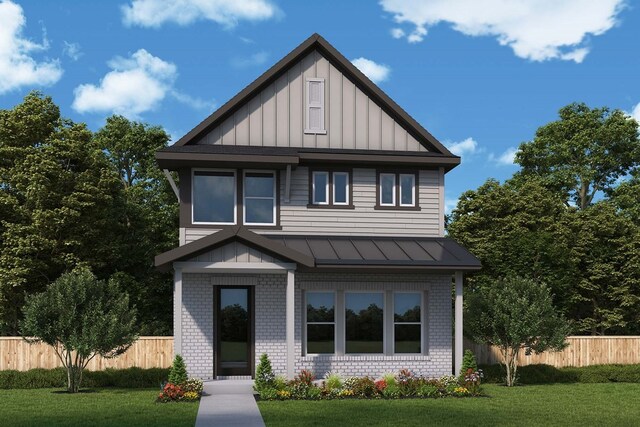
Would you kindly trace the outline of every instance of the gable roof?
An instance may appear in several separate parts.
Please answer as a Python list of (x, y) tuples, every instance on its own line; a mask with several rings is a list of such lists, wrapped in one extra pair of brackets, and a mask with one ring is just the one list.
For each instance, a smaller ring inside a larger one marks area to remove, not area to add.
[(168, 269), (173, 262), (196, 256), (207, 251), (223, 245), (231, 241), (236, 240), (271, 254), (277, 257), (286, 259), (308, 267), (314, 267), (314, 258), (303, 254), (251, 231), (245, 227), (239, 226), (225, 227), (222, 230), (202, 238), (160, 254), (155, 257), (155, 266), (163, 270)]
[(316, 33), (311, 36), (221, 107), (176, 142), (173, 146), (183, 146), (191, 144), (207, 132), (218, 126), (252, 98), (256, 94), (272, 83), (282, 75), (292, 66), (313, 50), (317, 50), (322, 54), (347, 77), (424, 146), (431, 151), (447, 156), (454, 156), (451, 152), (403, 109), (321, 36)]

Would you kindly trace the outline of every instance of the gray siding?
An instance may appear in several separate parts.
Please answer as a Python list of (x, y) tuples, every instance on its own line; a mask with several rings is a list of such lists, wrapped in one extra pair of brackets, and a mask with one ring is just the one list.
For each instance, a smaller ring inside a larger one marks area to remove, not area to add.
[[(441, 183), (442, 176), (438, 170), (420, 170), (418, 183), (420, 211), (400, 210), (375, 210), (376, 198), (376, 170), (363, 168), (353, 169), (353, 203), (356, 209), (328, 209), (308, 208), (309, 194), (308, 167), (299, 167), (292, 172), (291, 197), (288, 203), (284, 203), (285, 181), (284, 171), (281, 176), (280, 207), (280, 222), (283, 230), (254, 229), (258, 233), (266, 234), (273, 233), (277, 234), (354, 235), (381, 236), (387, 235), (402, 236), (442, 236), (444, 232), (443, 225), (443, 198), (441, 194), (444, 189)], [(194, 228), (188, 227), (181, 230), (182, 244), (188, 243), (215, 232), (216, 228)]]
[[(428, 151), (420, 143), (317, 51), (313, 51), (272, 84), (259, 93), (218, 127), (201, 138), (197, 144), (207, 144), (325, 148), (413, 151)], [(305, 84), (307, 78), (325, 78), (325, 121), (326, 135), (305, 134), (305, 116), (304, 111), (306, 103)]]

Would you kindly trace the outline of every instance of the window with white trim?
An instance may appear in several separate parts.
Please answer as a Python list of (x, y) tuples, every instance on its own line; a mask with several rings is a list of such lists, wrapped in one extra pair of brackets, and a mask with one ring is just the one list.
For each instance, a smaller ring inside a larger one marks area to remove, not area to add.
[(408, 208), (413, 209), (418, 207), (417, 172), (380, 172), (378, 175), (378, 208), (393, 208), (397, 209)]
[(197, 170), (193, 172), (192, 183), (192, 222), (203, 224), (236, 224), (236, 175), (235, 171), (201, 171)]
[(394, 292), (394, 325), (393, 329), (394, 341), (394, 353), (399, 354), (405, 353), (414, 354), (420, 354), (422, 351), (422, 294), (418, 292)]
[(276, 178), (274, 172), (245, 172), (243, 188), (244, 198), (243, 202), (244, 208), (244, 224), (249, 225), (276, 225)]
[(312, 171), (312, 203), (318, 205), (329, 205), (329, 173), (325, 171)]
[(379, 354), (384, 353), (384, 292), (345, 292), (345, 353), (358, 354), (365, 354), (370, 353)]
[(324, 119), (325, 112), (324, 103), (324, 78), (308, 78), (306, 82), (305, 131), (305, 133), (316, 134), (326, 134)]
[(399, 206), (415, 206), (415, 174), (399, 174), (399, 185), (400, 189), (399, 194)]
[(396, 175), (392, 173), (380, 173), (379, 177), (379, 198), (381, 206), (396, 206)]
[(335, 352), (335, 292), (306, 292), (306, 350), (307, 354), (331, 354)]
[(333, 205), (347, 205), (350, 203), (349, 198), (349, 173), (345, 172), (333, 172), (332, 177), (332, 185)]

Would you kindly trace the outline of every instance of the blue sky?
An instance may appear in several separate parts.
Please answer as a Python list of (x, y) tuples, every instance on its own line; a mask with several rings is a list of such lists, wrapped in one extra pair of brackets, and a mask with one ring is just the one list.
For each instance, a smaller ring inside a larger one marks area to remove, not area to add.
[(317, 2), (274, 0), (204, 0), (16, 1), (0, 0), (0, 108), (12, 108), (33, 88), (52, 96), (67, 118), (84, 122), (96, 131), (113, 112), (164, 127), (176, 140), (314, 32), (320, 33), (348, 58), (353, 60), (391, 96), (436, 137), (463, 156), (463, 164), (448, 174), (446, 199), (450, 207), (464, 190), (476, 188), (488, 178), (506, 179), (518, 168), (511, 162), (513, 151), (521, 142), (531, 139), (537, 127), (555, 119), (558, 108), (574, 101), (622, 109), (640, 119), (640, 15), (637, 2), (618, 0), (435, 0), (330, 1)]

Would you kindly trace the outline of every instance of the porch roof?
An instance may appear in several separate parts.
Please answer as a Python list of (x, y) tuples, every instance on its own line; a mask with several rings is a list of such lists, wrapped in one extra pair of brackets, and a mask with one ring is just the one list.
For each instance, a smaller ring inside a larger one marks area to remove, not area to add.
[(479, 270), (481, 266), (480, 261), (468, 251), (452, 239), (441, 237), (391, 237), (267, 235), (254, 233), (244, 226), (229, 227), (210, 235), (156, 256), (154, 265), (161, 269), (169, 269), (173, 262), (189, 259), (233, 241), (239, 241), (258, 250), (282, 259), (296, 263), (303, 270), (352, 269), (407, 270), (470, 271)]

